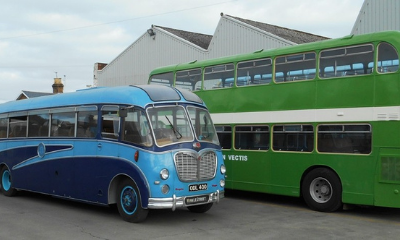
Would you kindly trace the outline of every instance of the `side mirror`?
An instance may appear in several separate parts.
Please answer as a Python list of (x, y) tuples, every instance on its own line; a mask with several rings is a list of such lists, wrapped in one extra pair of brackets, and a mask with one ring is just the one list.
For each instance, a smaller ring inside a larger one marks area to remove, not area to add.
[(120, 107), (119, 110), (119, 116), (123, 118), (127, 117), (127, 115), (128, 111), (126, 107)]

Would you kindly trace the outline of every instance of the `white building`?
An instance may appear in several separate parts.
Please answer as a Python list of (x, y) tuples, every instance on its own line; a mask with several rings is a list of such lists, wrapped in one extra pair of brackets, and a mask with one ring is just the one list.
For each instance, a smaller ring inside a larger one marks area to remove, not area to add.
[(389, 30), (396, 30), (400, 31), (400, 0), (365, 0), (360, 11), (351, 33), (356, 35)]
[(221, 17), (215, 31), (214, 35), (208, 35), (190, 32), (164, 27), (153, 25), (133, 43), (113, 60), (109, 64), (101, 63), (96, 63), (94, 67), (94, 86), (111, 86), (137, 84), (146, 84), (151, 70), (158, 67), (196, 60), (201, 60), (255, 51), (262, 49), (269, 49), (310, 42), (324, 40), (328, 38), (308, 33), (231, 16), (227, 15), (221, 13)]
[[(94, 86), (111, 86), (147, 83), (148, 77), (151, 70), (158, 67), (197, 60), (201, 60), (256, 51), (262, 49), (269, 49), (310, 42), (323, 40), (328, 38), (308, 33), (227, 15), (221, 13), (221, 17), (215, 31), (214, 35), (208, 35), (152, 25), (150, 29), (142, 35), (124, 51), (108, 64), (104, 63), (96, 63), (94, 67)], [(400, 30), (400, 0), (365, 0), (350, 34), (362, 34), (387, 30)]]

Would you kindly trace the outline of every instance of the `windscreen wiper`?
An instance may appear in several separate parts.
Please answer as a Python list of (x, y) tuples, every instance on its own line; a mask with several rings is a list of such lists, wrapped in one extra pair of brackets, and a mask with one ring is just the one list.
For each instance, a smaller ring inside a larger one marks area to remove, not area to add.
[(177, 139), (181, 139), (182, 137), (182, 136), (178, 130), (177, 129), (176, 130), (174, 126), (166, 115), (165, 116), (166, 118), (169, 123), (170, 124), (173, 131)]

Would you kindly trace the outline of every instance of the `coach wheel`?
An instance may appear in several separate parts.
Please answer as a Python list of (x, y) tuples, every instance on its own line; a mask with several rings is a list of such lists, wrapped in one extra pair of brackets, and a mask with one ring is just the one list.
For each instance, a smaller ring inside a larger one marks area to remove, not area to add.
[(213, 203), (209, 203), (207, 204), (192, 206), (190, 206), (188, 207), (189, 211), (196, 213), (204, 213), (211, 209), (211, 208), (213, 205)]
[(12, 186), (12, 179), (11, 174), (9, 170), (5, 165), (1, 170), (0, 175), (0, 186), (1, 190), (5, 196), (13, 196), (18, 192)]
[(328, 169), (322, 168), (318, 168), (313, 170), (305, 176), (302, 185), (302, 194), (305, 201), (310, 208), (314, 210), (325, 212), (330, 212), (338, 210), (342, 205), (342, 188), (340, 180), (335, 173)]
[(118, 198), (117, 205), (120, 216), (126, 221), (136, 223), (144, 221), (147, 218), (148, 210), (142, 208), (141, 199), (140, 194), (136, 185), (133, 181), (129, 179), (125, 179), (119, 186), (118, 193)]

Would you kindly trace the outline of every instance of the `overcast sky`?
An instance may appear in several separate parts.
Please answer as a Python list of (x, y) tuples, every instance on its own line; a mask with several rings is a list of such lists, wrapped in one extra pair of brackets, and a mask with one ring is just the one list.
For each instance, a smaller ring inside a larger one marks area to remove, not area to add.
[(65, 85), (64, 92), (71, 92), (93, 84), (93, 67), (96, 62), (109, 63), (148, 29), (152, 24), (176, 29), (213, 35), (219, 21), (221, 12), (229, 15), (307, 32), (332, 38), (341, 37), (350, 34), (364, 0), (205, 0), (199, 1), (177, 0), (71, 0), (65, 1), (43, 0), (36, 1), (28, 0), (16, 0), (1, 2), (0, 13), (0, 102), (15, 100), (22, 90), (44, 92), (52, 92), (53, 79), (57, 76), (62, 78)]

